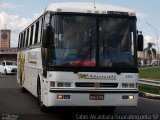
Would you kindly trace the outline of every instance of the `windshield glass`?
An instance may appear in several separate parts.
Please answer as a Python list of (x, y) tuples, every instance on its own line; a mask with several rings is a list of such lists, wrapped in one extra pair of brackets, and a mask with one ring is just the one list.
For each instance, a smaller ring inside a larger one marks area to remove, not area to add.
[(53, 66), (72, 66), (77, 67), (81, 66), (90, 67), (112, 67), (127, 68), (136, 67), (136, 57), (135, 53), (134, 48), (136, 37), (136, 20), (128, 18), (112, 17), (104, 16), (106, 17), (94, 16), (88, 16), (66, 15), (53, 15), (51, 21), (51, 25), (54, 31), (54, 40), (51, 40), (51, 45), (50, 49), (51, 55), (50, 64)]
[(54, 34), (54, 40), (52, 44), (52, 57), (51, 61), (52, 65), (61, 66), (95, 66), (95, 43), (96, 29), (95, 31), (96, 25), (96, 19), (93, 17), (65, 15), (53, 15), (51, 23), (53, 28), (55, 29)]
[(115, 66), (118, 67), (133, 67), (134, 65), (134, 44), (133, 39), (134, 41), (135, 27), (135, 20), (133, 23), (133, 20), (125, 18), (106, 18), (104, 17), (99, 19), (99, 38), (100, 42), (99, 47), (100, 48), (99, 52), (99, 56), (100, 66), (111, 67)]

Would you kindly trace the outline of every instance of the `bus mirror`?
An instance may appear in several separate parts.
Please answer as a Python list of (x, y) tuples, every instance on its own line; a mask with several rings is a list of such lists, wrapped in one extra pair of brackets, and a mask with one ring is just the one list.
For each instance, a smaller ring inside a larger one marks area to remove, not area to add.
[(48, 48), (50, 44), (51, 36), (53, 33), (52, 32), (52, 28), (49, 26), (46, 27), (48, 28), (43, 30), (42, 44), (43, 48)]
[(42, 42), (43, 49), (44, 48), (48, 48), (48, 40), (47, 29), (43, 29)]
[(138, 51), (143, 51), (143, 35), (138, 35), (137, 45)]

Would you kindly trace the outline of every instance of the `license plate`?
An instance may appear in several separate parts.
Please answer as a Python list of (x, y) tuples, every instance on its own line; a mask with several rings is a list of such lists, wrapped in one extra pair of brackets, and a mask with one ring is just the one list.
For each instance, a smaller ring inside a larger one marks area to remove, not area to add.
[(96, 93), (91, 93), (89, 97), (90, 100), (104, 100), (104, 94)]

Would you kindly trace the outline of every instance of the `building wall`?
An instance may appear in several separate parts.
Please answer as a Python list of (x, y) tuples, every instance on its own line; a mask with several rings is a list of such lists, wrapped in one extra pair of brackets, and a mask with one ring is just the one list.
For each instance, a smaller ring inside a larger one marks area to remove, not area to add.
[(0, 61), (6, 60), (13, 61), (17, 61), (17, 54), (0, 54)]
[(11, 31), (5, 28), (6, 29), (1, 29), (0, 32), (0, 61), (5, 60), (17, 61), (17, 48), (10, 48), (10, 41)]
[(3, 53), (16, 53), (17, 52), (17, 48), (0, 48), (0, 54)]
[(11, 30), (3, 29), (1, 30), (0, 31), (0, 48), (10, 48), (10, 33), (11, 35), (10, 31)]

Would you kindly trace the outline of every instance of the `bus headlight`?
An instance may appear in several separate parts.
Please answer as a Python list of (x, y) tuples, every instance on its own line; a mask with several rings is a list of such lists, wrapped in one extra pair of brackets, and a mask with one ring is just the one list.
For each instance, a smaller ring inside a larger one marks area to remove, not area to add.
[(124, 95), (123, 94), (122, 99), (126, 99), (133, 100), (134, 98), (134, 96), (132, 95)]
[(66, 82), (64, 85), (64, 87), (71, 87), (71, 83), (70, 82)]
[(58, 82), (57, 85), (57, 87), (64, 87), (64, 83), (62, 82)]
[(55, 82), (54, 81), (50, 81), (50, 87), (55, 87)]
[(131, 95), (127, 98), (131, 100), (132, 99), (134, 99), (134, 96)]
[(128, 83), (122, 83), (122, 88), (128, 88)]
[(63, 95), (57, 95), (57, 99), (63, 99)]
[(71, 87), (71, 82), (57, 82), (57, 87)]
[(67, 99), (66, 100), (68, 99), (69, 100), (71, 96), (69, 95), (57, 95), (57, 100)]
[(135, 83), (122, 83), (122, 88), (135, 88), (136, 87)]

